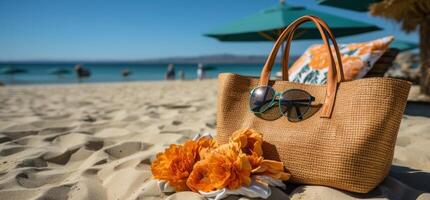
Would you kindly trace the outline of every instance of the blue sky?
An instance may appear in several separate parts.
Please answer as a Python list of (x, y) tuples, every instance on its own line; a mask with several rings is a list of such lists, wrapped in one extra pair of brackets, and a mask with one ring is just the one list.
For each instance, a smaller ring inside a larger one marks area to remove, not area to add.
[[(0, 61), (55, 60), (132, 60), (178, 56), (190, 56), (226, 53), (244, 55), (267, 55), (273, 44), (269, 42), (259, 42), (245, 43), (231, 42), (227, 43), (203, 36), (202, 34), (222, 25), (241, 18), (278, 3), (278, 0), (151, 0), (6, 0), (0, 0)], [(369, 40), (391, 34), (395, 35), (399, 39), (416, 43), (418, 39), (416, 32), (407, 35), (400, 31), (396, 23), (379, 18), (371, 17), (366, 13), (357, 13), (334, 8), (317, 5), (314, 0), (286, 0), (289, 4), (306, 6), (311, 9), (320, 10), (342, 16), (375, 24), (386, 30), (351, 37), (339, 38), (339, 42), (349, 42)], [(295, 42), (293, 54), (300, 54), (310, 43), (321, 42), (317, 40), (304, 42)]]

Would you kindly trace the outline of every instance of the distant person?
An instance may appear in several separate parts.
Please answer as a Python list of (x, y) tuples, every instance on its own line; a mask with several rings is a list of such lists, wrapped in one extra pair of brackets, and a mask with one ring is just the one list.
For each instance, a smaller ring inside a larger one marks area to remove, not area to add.
[(179, 72), (178, 72), (180, 80), (185, 80), (185, 72), (183, 70), (179, 70)]
[(175, 80), (175, 71), (174, 66), (173, 64), (169, 64), (167, 70), (166, 74), (165, 75), (165, 80)]
[(202, 80), (205, 79), (205, 71), (204, 67), (202, 63), (199, 63), (198, 66), (197, 72), (197, 76), (198, 80)]
[(131, 75), (131, 71), (127, 68), (123, 69), (121, 73), (124, 78), (126, 78)]
[(75, 71), (77, 75), (78, 79), (79, 83), (80, 82), (82, 78), (90, 77), (91, 75), (91, 73), (89, 69), (87, 69), (83, 68), (81, 64), (79, 64), (75, 66)]

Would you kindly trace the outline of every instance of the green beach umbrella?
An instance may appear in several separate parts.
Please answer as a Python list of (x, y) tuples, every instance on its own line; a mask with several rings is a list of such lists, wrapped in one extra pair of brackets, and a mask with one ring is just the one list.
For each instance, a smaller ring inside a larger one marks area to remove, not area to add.
[[(203, 35), (215, 38), (221, 41), (260, 41), (275, 40), (283, 29), (287, 27), (291, 22), (304, 15), (314, 15), (318, 16), (328, 23), (336, 36), (339, 37), (346, 36), (380, 30), (377, 26), (363, 22), (353, 20), (323, 12), (312, 10), (299, 6), (293, 6), (283, 3), (280, 4), (256, 13), (252, 15), (218, 28)], [(296, 39), (320, 39), (320, 34), (314, 24), (307, 22), (300, 27), (295, 35)]]
[(321, 5), (331, 6), (334, 7), (351, 10), (361, 12), (365, 12), (369, 11), (369, 8), (370, 4), (380, 2), (380, 0), (317, 0), (317, 2)]
[(406, 51), (415, 49), (419, 47), (418, 44), (404, 41), (399, 40), (395, 40), (390, 46), (391, 48), (395, 48), (400, 50), (402, 53), (402, 51)]

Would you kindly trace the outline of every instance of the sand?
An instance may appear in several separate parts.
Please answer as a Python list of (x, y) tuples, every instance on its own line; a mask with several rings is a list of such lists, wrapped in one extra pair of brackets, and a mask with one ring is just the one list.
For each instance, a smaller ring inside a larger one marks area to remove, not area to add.
[[(199, 194), (188, 192), (172, 194), (162, 194), (157, 187), (156, 181), (151, 178), (150, 164), (156, 154), (172, 143), (180, 143), (200, 132), (215, 133), (217, 84), (216, 80), (199, 81), (146, 82), (127, 83), (4, 87), (0, 88), (0, 199), (185, 199), (203, 199)], [(375, 199), (430, 199), (430, 131), (430, 118), (420, 117), (404, 116), (396, 146), (392, 170), (389, 177), (377, 188), (369, 194), (359, 195), (320, 186), (289, 186), (288, 193), (274, 187), (271, 199), (354, 199), (366, 198)], [(227, 199), (237, 199), (240, 197), (230, 197)]]

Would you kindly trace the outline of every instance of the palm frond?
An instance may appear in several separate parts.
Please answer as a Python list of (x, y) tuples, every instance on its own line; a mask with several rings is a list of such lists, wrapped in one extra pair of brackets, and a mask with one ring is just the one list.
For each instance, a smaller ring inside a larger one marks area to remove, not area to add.
[(372, 15), (376, 16), (380, 16), (385, 18), (392, 19), (398, 22), (402, 25), (402, 29), (408, 32), (416, 30), (419, 25), (425, 20), (429, 20), (430, 12), (430, 1), (426, 0), (384, 0), (380, 2), (372, 4), (370, 7), (370, 11)]

